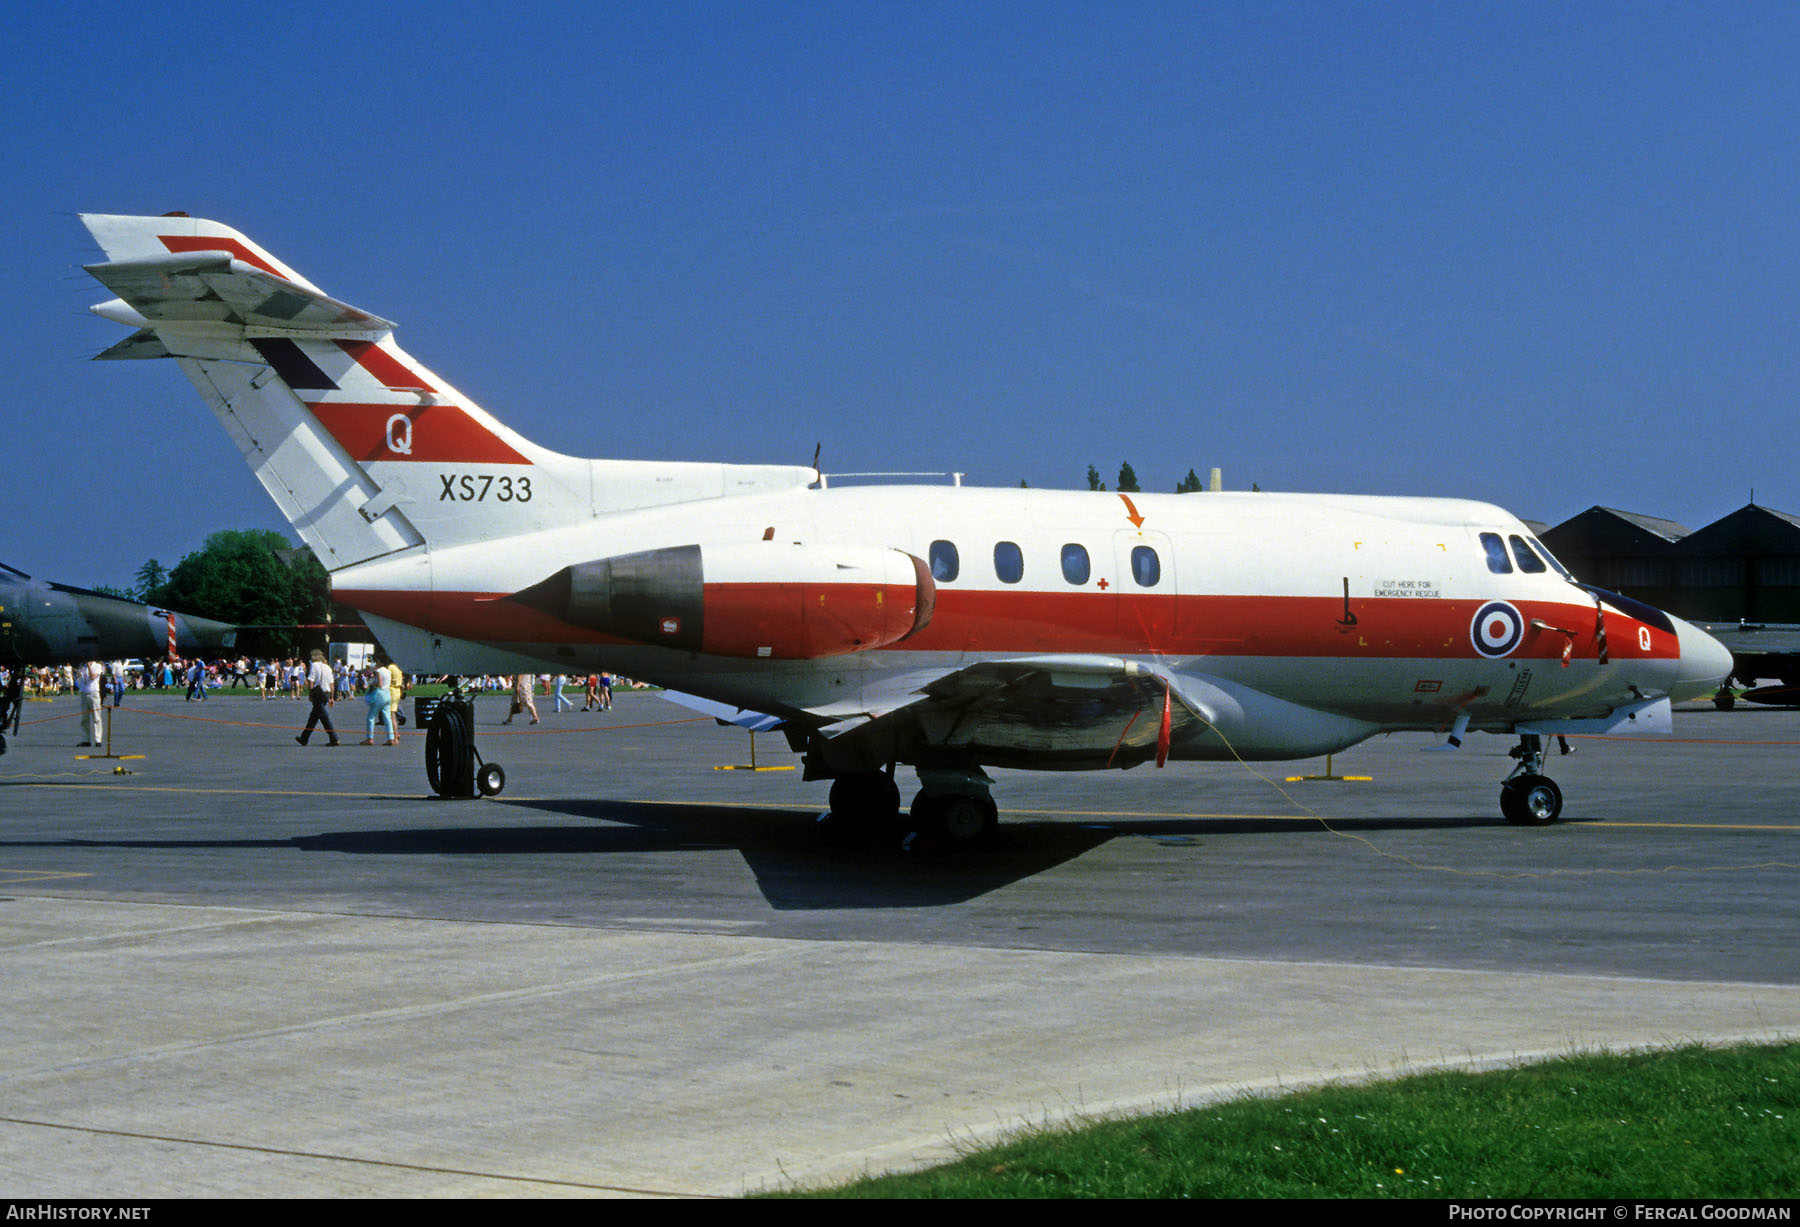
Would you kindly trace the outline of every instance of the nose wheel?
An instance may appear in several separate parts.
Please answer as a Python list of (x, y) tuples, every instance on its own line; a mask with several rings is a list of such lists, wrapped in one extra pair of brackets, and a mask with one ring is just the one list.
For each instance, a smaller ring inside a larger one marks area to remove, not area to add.
[[(1547, 826), (1556, 822), (1562, 810), (1563, 798), (1559, 786), (1542, 772), (1544, 757), (1543, 738), (1535, 734), (1522, 734), (1519, 745), (1508, 753), (1520, 761), (1503, 783), (1500, 796), (1500, 810), (1508, 823), (1526, 826)], [(1564, 753), (1570, 752), (1563, 741)]]
[(1543, 826), (1553, 824), (1560, 815), (1563, 799), (1559, 786), (1548, 777), (1536, 774), (1525, 774), (1510, 779), (1503, 784), (1500, 799), (1502, 813), (1509, 823), (1527, 826)]

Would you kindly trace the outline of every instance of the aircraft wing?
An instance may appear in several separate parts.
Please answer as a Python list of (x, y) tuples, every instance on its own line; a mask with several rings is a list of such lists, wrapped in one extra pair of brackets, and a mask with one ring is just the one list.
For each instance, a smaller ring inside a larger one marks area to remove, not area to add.
[(767, 731), (781, 727), (785, 722), (783, 717), (753, 710), (677, 691), (664, 690), (660, 696), (665, 700), (715, 718), (721, 724), (733, 725), (755, 731)]
[(999, 766), (1054, 750), (1070, 766), (1127, 766), (1153, 758), (1166, 760), (1170, 744), (1213, 723), (1203, 705), (1184, 694), (1180, 677), (1154, 665), (1100, 656), (1068, 655), (979, 662), (926, 680), (903, 702), (873, 717), (844, 719), (820, 731), (847, 751), (865, 742), (877, 758), (892, 741), (921, 742), (947, 758), (970, 757)]
[(214, 322), (237, 326), (329, 331), (388, 331), (394, 324), (324, 295), (314, 288), (257, 267), (222, 250), (172, 253), (83, 266), (145, 321)]

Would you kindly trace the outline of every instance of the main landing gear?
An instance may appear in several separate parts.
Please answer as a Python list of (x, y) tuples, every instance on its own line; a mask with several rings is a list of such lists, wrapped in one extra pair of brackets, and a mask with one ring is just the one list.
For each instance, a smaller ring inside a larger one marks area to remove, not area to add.
[(920, 769), (921, 789), (913, 798), (908, 815), (901, 815), (899, 790), (892, 769), (844, 773), (832, 781), (829, 813), (820, 820), (832, 831), (891, 832), (901, 835), (901, 846), (912, 851), (934, 846), (965, 847), (988, 837), (997, 825), (997, 806), (991, 795), (992, 779), (979, 769)]
[[(1531, 826), (1547, 826), (1557, 821), (1563, 805), (1561, 790), (1554, 781), (1542, 774), (1545, 756), (1542, 735), (1521, 733), (1520, 743), (1508, 753), (1519, 762), (1501, 786), (1500, 802), (1502, 813), (1509, 823)], [(1559, 736), (1558, 741), (1563, 755), (1572, 752), (1567, 742)]]

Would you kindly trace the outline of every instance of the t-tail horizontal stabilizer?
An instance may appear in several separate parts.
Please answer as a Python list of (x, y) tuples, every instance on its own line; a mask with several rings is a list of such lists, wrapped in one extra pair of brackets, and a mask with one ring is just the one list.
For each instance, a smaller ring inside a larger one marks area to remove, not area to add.
[(424, 546), (436, 549), (585, 524), (604, 514), (737, 494), (804, 488), (815, 476), (805, 467), (657, 463), (576, 459), (540, 447), (506, 427), (395, 344), (392, 322), (334, 299), (240, 233), (219, 223), (182, 216), (140, 217), (82, 215), (108, 259), (86, 269), (117, 296), (93, 311), (136, 331), (100, 355), (107, 359), (174, 357), (307, 546), (332, 570)]

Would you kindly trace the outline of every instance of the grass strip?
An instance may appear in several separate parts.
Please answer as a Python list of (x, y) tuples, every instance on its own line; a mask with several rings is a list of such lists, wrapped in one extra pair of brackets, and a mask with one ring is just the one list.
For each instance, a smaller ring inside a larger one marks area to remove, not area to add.
[(1337, 1086), (1274, 1097), (1252, 1097), (1159, 1116), (1024, 1130), (1010, 1142), (926, 1171), (873, 1178), (842, 1187), (781, 1195), (834, 1197), (1277, 1198), (1792, 1198), (1800, 1188), (1800, 1044), (1585, 1055), (1483, 1073), (1438, 1072), (1380, 1084)]

